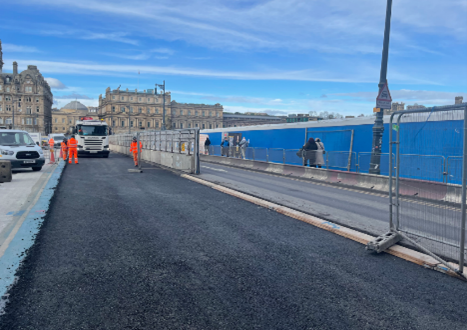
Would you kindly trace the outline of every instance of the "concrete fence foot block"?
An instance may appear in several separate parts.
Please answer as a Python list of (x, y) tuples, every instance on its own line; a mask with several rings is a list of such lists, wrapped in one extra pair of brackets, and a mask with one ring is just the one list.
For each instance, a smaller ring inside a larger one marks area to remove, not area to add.
[(12, 175), (11, 162), (6, 160), (0, 160), (0, 183), (5, 182), (11, 182), (12, 180)]
[(399, 242), (402, 238), (398, 233), (391, 231), (387, 233), (378, 237), (367, 243), (366, 249), (378, 253), (380, 253), (384, 251), (395, 244)]

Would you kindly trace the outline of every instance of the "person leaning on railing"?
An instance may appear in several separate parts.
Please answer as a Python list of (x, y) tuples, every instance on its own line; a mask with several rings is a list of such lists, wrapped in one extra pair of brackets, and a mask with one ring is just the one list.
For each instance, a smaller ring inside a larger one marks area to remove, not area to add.
[(229, 142), (227, 137), (225, 137), (221, 144), (221, 147), (222, 151), (221, 155), (224, 156), (224, 155), (228, 157), (229, 155)]
[(318, 147), (315, 141), (312, 137), (310, 137), (306, 144), (301, 148), (304, 150), (303, 155), (303, 166), (307, 166), (307, 162), (308, 163), (310, 167), (316, 167), (316, 156), (318, 148)]
[(318, 168), (320, 168), (325, 164), (323, 155), (326, 153), (324, 145), (319, 138), (316, 138), (315, 141), (318, 148), (316, 155), (316, 164)]
[(211, 145), (211, 141), (210, 141), (209, 137), (207, 137), (204, 144), (205, 152), (205, 154), (209, 155), (209, 146)]
[(240, 141), (239, 145), (241, 149), (242, 160), (243, 159), (245, 159), (245, 152), (246, 148), (248, 145), (248, 143), (245, 137), (242, 137), (244, 138)]

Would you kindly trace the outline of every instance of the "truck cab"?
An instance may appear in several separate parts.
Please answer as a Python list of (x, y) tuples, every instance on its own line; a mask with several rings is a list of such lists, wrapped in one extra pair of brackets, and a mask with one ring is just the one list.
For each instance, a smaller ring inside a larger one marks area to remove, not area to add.
[(106, 122), (102, 121), (89, 119), (90, 120), (83, 120), (77, 121), (73, 132), (77, 141), (78, 147), (78, 155), (102, 156), (106, 158), (110, 155), (109, 144), (110, 129)]

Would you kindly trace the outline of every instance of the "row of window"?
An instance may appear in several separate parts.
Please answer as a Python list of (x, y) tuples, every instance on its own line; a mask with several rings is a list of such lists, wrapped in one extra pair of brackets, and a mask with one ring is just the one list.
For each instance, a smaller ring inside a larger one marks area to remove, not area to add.
[[(210, 111), (201, 111), (195, 110), (193, 113), (196, 116), (200, 115), (203, 116), (208, 116), (212, 117), (214, 112)], [(143, 110), (144, 111), (142, 107), (138, 107), (137, 109), (138, 113), (143, 113)], [(130, 113), (134, 113), (135, 108), (133, 107), (129, 107), (129, 111)], [(148, 106), (145, 110), (145, 113), (150, 114), (151, 110)], [(120, 109), (121, 113), (126, 111), (126, 107), (121, 106)], [(184, 110), (179, 110), (179, 115), (183, 115), (185, 114)], [(192, 115), (192, 110), (187, 110), (186, 114), (188, 115)], [(112, 112), (116, 112), (116, 106), (112, 106)], [(160, 110), (156, 108), (154, 113), (159, 114)], [(177, 115), (177, 110), (172, 110), (173, 115)], [(217, 111), (214, 116), (219, 117), (220, 115)]]
[[(31, 97), (25, 97), (24, 100), (24, 102), (29, 102), (29, 103), (33, 102), (33, 98)], [(4, 98), (5, 101), (11, 101), (12, 99), (11, 95), (5, 95)], [(40, 102), (40, 98), (36, 97), (35, 100), (36, 103), (38, 103)], [(16, 100), (19, 102), (23, 101), (22, 100), (22, 98), (20, 97)], [(4, 100), (3, 99), (3, 97), (1, 94), (0, 96), (0, 101)]]
[[(204, 129), (208, 127), (209, 127), (211, 130), (214, 126), (213, 124), (202, 124), (194, 123), (196, 124), (187, 123), (186, 126), (182, 123), (174, 123), (172, 128), (181, 128), (179, 129), (188, 128), (197, 128), (201, 127), (200, 128)], [(120, 123), (120, 127), (125, 127), (126, 125), (126, 121), (121, 119)], [(151, 128), (153, 127), (151, 123), (152, 122), (146, 122), (146, 128)], [(138, 123), (138, 127), (143, 127), (143, 123), (144, 122), (140, 121)], [(156, 121), (155, 124), (154, 128), (159, 128), (159, 122)], [(113, 120), (112, 125), (114, 128), (117, 124), (117, 121)], [(130, 127), (134, 127), (134, 121), (130, 121)], [(219, 126), (218, 124), (214, 124), (217, 129)]]
[[(142, 102), (153, 103), (157, 103), (158, 99), (156, 98), (136, 97), (130, 97), (120, 96), (119, 101), (133, 101)], [(114, 94), (112, 97), (112, 100), (116, 100), (117, 98)]]
[[(36, 118), (22, 118), (21, 120), (21, 124), (24, 125), (38, 125), (38, 119)], [(12, 124), (12, 118), (4, 118), (0, 117), (0, 124), (4, 124), (2, 123), (8, 124)], [(16, 123), (16, 120), (15, 121)]]
[[(26, 112), (26, 114), (31, 114), (33, 113), (33, 109), (31, 106), (27, 106), (25, 110)], [(6, 105), (5, 107), (5, 111), (10, 112), (13, 110), (12, 105)], [(38, 106), (36, 106), (35, 112), (38, 113), (40, 112), (40, 107)], [(21, 112), (24, 111), (20, 108), (17, 108), (16, 110), (17, 112)], [(0, 107), (0, 112), (3, 112), (3, 108), (1, 104)], [(21, 106), (20, 103), (19, 106)]]
[[(25, 92), (31, 93), (33, 90), (32, 91), (32, 86), (25, 86), (24, 89)], [(10, 86), (5, 86), (5, 92), (10, 92), (11, 89)], [(0, 91), (4, 90), (3, 89), (3, 85), (0, 85)]]

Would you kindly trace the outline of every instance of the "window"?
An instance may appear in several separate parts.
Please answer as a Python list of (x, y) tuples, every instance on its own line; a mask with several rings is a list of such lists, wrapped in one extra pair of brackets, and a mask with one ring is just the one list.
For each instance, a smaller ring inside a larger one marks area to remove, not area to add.
[(62, 130), (65, 130), (65, 127), (62, 127)]
[(2, 96), (0, 94), (0, 101), (2, 101)]
[(12, 118), (6, 118), (5, 123), (6, 124), (12, 124)]
[(147, 126), (148, 128), (152, 125), (151, 124), (150, 122), (147, 122)]
[(125, 107), (121, 107), (121, 112), (125, 112)]
[(40, 112), (40, 107), (38, 106), (36, 106), (36, 112)]
[(130, 99), (132, 102), (133, 98), (133, 97), (131, 97)]
[(141, 113), (142, 113), (142, 108), (138, 108), (138, 112)]
[(217, 111), (216, 116), (217, 117), (219, 117), (219, 113)]
[(140, 128), (141, 126), (142, 128), (143, 124), (140, 120), (139, 125)]
[(29, 105), (26, 109), (26, 113), (29, 114), (33, 113), (32, 112), (31, 108)]
[(3, 88), (3, 85), (0, 85), (0, 92)]
[(122, 102), (124, 99), (124, 97), (122, 95), (121, 98)]
[(205, 111), (202, 111), (202, 116), (205, 116)]
[(0, 104), (0, 112), (2, 112), (2, 106)]
[(25, 92), (32, 92), (32, 86), (26, 86), (25, 88)]
[(216, 128), (220, 127), (218, 126), (220, 125), (216, 124)]
[(36, 118), (34, 118), (34, 125), (38, 125), (38, 119)]
[(55, 128), (56, 132), (58, 129), (56, 126)]
[(10, 88), (8, 85), (6, 88), (6, 92), (10, 92)]
[(30, 97), (26, 97), (25, 100), (25, 102), (32, 102), (32, 98)]
[(5, 96), (5, 101), (11, 101), (11, 96)]
[(183, 115), (183, 110), (180, 110), (180, 115)]
[(156, 114), (159, 114), (159, 109), (156, 109)]
[(112, 99), (115, 99), (115, 96), (112, 96)]
[(183, 129), (183, 123), (180, 123), (180, 129)]
[(130, 107), (130, 112), (133, 113), (133, 107)]
[(38, 103), (40, 101), (39, 98), (36, 98), (36, 103)]
[(62, 123), (65, 123), (65, 118), (62, 118)]
[(115, 112), (115, 106), (112, 106), (112, 112)]
[(159, 122), (156, 121), (155, 123), (155, 127), (158, 128), (159, 128)]
[(131, 121), (130, 124), (131, 127), (133, 127), (133, 121)]
[(11, 105), (6, 105), (6, 111), (11, 111)]
[(195, 115), (197, 116), (198, 115), (198, 111), (195, 111)]
[(209, 114), (209, 116), (212, 116), (212, 111), (210, 111)]
[(72, 122), (71, 118), (69, 121), (69, 124), (73, 123)]
[(147, 102), (150, 102), (150, 98), (147, 98)]
[(139, 100), (140, 101), (143, 99), (140, 97)]
[(58, 120), (56, 119), (58, 118), (55, 118), (55, 122), (56, 124)]
[(187, 124), (188, 128), (191, 128), (191, 123), (189, 123)]
[(4, 118), (0, 117), (0, 124), (3, 124), (3, 119)]
[(191, 110), (188, 110), (188, 115), (191, 115)]
[(112, 126), (114, 127), (116, 123), (115, 119), (113, 122), (112, 120)]
[(148, 108), (150, 107), (146, 108), (147, 114), (150, 114), (150, 108)]
[(205, 129), (205, 124), (202, 124), (202, 129)]
[(209, 124), (209, 129), (212, 129), (212, 124)]
[(198, 124), (195, 124), (195, 127), (198, 128)]

